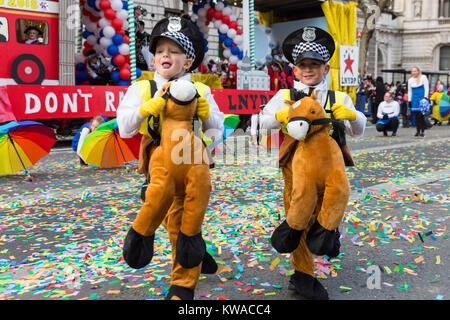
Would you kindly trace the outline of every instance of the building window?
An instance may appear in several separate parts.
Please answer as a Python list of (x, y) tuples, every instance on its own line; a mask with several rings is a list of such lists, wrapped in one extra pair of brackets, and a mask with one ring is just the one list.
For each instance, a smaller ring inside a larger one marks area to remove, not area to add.
[(8, 19), (7, 21), (6, 17), (0, 17), (0, 42), (8, 42), (9, 40), (8, 23)]
[(439, 0), (439, 12), (438, 16), (441, 17), (449, 18), (450, 16), (450, 0)]
[(442, 70), (450, 70), (450, 46), (445, 46), (440, 48), (440, 65), (439, 69)]
[(48, 25), (46, 21), (25, 19), (16, 19), (16, 26), (17, 42), (27, 44), (42, 45), (46, 45), (48, 42)]

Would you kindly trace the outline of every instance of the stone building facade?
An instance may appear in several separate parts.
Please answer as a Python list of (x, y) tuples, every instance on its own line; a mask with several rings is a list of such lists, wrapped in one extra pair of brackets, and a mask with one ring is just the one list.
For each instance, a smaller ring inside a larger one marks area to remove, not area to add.
[(395, 19), (386, 14), (382, 14), (376, 24), (376, 30), (370, 42), (367, 63), (369, 73), (382, 76), (389, 82), (402, 79), (393, 79), (392, 75), (380, 73), (382, 69), (409, 69), (414, 66), (419, 66), (422, 70), (437, 71), (450, 71), (450, 0), (392, 0), (392, 9), (401, 15)]

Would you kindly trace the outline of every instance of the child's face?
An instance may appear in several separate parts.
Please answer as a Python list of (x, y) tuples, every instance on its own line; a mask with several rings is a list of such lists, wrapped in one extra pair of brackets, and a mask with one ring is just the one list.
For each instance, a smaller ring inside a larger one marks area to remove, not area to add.
[(304, 84), (308, 86), (313, 86), (318, 84), (322, 81), (323, 77), (327, 75), (330, 69), (330, 66), (318, 60), (310, 59), (304, 59), (298, 63), (293, 69), (294, 74), (297, 79)]
[(156, 69), (156, 70), (163, 78), (168, 79), (173, 77), (178, 78), (182, 76), (189, 70), (192, 65), (192, 59), (187, 59), (184, 52), (176, 43), (169, 39), (163, 38), (158, 41), (155, 52), (154, 59), (152, 60), (152, 64)]
[(98, 121), (94, 120), (93, 120), (90, 126), (90, 130), (91, 132), (95, 130), (99, 127), (100, 123)]

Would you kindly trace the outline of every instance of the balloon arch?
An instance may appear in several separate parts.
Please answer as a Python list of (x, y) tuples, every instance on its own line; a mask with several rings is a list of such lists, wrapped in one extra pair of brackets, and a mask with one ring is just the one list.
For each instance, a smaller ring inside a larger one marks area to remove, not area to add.
[[(133, 69), (130, 61), (135, 61), (134, 50), (130, 44), (134, 44), (134, 26), (129, 26), (129, 21), (134, 23), (134, 18), (130, 19), (132, 15), (133, 2), (129, 0), (80, 0), (82, 30), (81, 35), (84, 40), (81, 52), (77, 53), (75, 57), (76, 67), (75, 84), (87, 84), (89, 77), (86, 70), (87, 51), (94, 50), (98, 55), (102, 54), (107, 57), (110, 64), (117, 68), (111, 75), (111, 80), (119, 85), (129, 86), (133, 78), (132, 72), (135, 71), (135, 78), (139, 78), (142, 71), (138, 68)], [(225, 1), (202, 0), (192, 5), (191, 21), (198, 26), (204, 38), (206, 53), (208, 49), (208, 43), (207, 36), (212, 25), (217, 31), (223, 46), (223, 57), (229, 59), (229, 71), (236, 71), (243, 56), (243, 40), (242, 31), (238, 25), (237, 18)], [(126, 35), (126, 31), (130, 31), (130, 36)]]

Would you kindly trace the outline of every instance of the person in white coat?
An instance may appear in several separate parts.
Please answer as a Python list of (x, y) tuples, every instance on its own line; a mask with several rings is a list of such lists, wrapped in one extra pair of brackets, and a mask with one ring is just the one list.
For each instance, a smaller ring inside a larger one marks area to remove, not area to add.
[(400, 106), (397, 101), (393, 100), (393, 94), (390, 92), (386, 92), (384, 96), (384, 101), (380, 103), (378, 108), (377, 115), (378, 120), (376, 126), (376, 130), (379, 132), (383, 132), (383, 136), (387, 136), (387, 131), (392, 129), (392, 136), (396, 136), (397, 130), (399, 125), (399, 121), (398, 117), (400, 113)]

